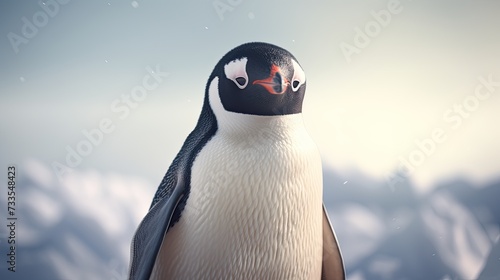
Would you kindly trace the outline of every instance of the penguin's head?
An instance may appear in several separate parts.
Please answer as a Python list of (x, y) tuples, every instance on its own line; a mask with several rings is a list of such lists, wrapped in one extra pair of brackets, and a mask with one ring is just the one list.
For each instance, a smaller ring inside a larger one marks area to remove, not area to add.
[[(223, 56), (214, 69), (209, 79), (207, 87), (207, 94), (211, 95), (210, 100), (215, 99), (222, 106), (225, 111), (249, 115), (271, 116), (278, 115), (285, 115), (301, 113), (306, 84), (304, 71), (291, 53), (284, 49), (268, 43), (247, 43), (233, 49)], [(215, 103), (210, 105), (214, 107)]]

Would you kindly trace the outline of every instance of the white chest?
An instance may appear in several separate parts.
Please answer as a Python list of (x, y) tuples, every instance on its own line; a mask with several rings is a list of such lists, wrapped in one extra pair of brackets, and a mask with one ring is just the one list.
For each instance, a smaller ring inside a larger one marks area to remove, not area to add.
[[(321, 161), (315, 146), (303, 128), (300, 119), (297, 126), (286, 129), (284, 134), (279, 122), (264, 125), (268, 128), (258, 127), (245, 133), (229, 134), (222, 131), (215, 135), (200, 152), (193, 164), (191, 178), (191, 190), (186, 206), (178, 223), (167, 233), (154, 269), (152, 279), (320, 279), (322, 251), (322, 184)], [(281, 118), (299, 118), (300, 116), (285, 116)]]

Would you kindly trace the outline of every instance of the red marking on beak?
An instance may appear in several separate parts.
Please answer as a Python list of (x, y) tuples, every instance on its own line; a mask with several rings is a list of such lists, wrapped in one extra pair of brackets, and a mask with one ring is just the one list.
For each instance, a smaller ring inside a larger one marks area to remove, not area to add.
[(252, 84), (258, 84), (264, 87), (266, 90), (272, 94), (283, 94), (286, 90), (288, 86), (290, 83), (281, 73), (281, 71), (279, 67), (273, 64), (271, 68), (270, 74), (267, 78), (259, 80), (255, 80)]

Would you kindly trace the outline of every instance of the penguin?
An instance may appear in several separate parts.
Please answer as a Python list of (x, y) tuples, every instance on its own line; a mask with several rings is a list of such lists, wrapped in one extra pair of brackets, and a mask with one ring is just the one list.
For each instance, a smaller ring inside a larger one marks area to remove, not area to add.
[(150, 209), (138, 227), (132, 240), (129, 279), (313, 279), (344, 280), (345, 274), (341, 252), (322, 200), (322, 167), (319, 152), (305, 128), (302, 117), (302, 107), (306, 86), (305, 73), (295, 57), (285, 49), (268, 43), (253, 42), (238, 46), (223, 56), (213, 69), (206, 85), (203, 107), (195, 128), (188, 136), (156, 191)]

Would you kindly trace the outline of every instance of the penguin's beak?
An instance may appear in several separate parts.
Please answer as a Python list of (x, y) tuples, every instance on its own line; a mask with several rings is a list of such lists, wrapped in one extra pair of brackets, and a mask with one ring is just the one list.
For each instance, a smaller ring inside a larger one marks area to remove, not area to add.
[(256, 80), (251, 84), (257, 84), (263, 86), (269, 93), (274, 94), (283, 94), (286, 90), (289, 84), (290, 84), (288, 80), (284, 77), (283, 76), (279, 67), (278, 66), (273, 64), (271, 68), (271, 71), (269, 77), (260, 80)]

